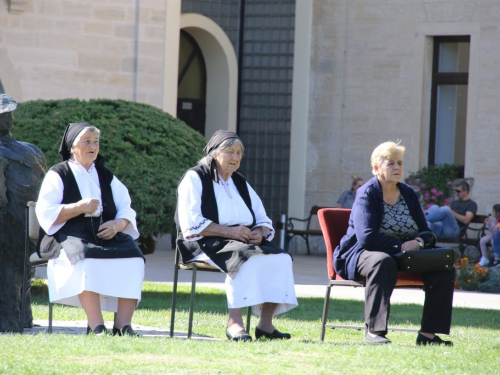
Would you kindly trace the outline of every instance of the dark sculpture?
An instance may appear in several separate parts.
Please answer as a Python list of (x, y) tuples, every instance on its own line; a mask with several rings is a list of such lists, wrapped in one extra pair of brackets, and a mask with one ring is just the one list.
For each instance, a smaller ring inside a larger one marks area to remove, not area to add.
[[(36, 201), (41, 182), (45, 172), (45, 159), (43, 153), (35, 146), (24, 142), (16, 141), (10, 132), (14, 122), (13, 111), (17, 108), (17, 104), (13, 98), (5, 94), (0, 94), (0, 101), (0, 331), (7, 331), (20, 332), (21, 298), (26, 298), (26, 310), (24, 321), (24, 327), (32, 327), (33, 323), (29, 294), (21, 297), (21, 291), (23, 279), (24, 255), (24, 245), (25, 209), (27, 201)], [(34, 273), (31, 269), (29, 278)], [(35, 250), (33, 245), (30, 254)]]

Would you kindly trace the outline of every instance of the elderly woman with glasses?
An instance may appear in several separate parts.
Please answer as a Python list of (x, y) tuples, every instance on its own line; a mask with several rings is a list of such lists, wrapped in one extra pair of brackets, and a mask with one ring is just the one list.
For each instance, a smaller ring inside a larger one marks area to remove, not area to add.
[(88, 322), (87, 334), (104, 335), (109, 333), (104, 323), (102, 310), (116, 312), (112, 335), (139, 336), (131, 327), (132, 316), (141, 298), (141, 292), (144, 275), (144, 257), (134, 240), (139, 236), (136, 223), (136, 212), (130, 207), (131, 202), (128, 190), (104, 164), (104, 159), (99, 153), (100, 130), (87, 123), (69, 123), (64, 134), (59, 151), (63, 161), (50, 169), (43, 180), (36, 207), (36, 214), (43, 232), (36, 252), (43, 258), (49, 260), (47, 270), (50, 302), (83, 307), (86, 313)]
[[(367, 330), (365, 340), (369, 344), (388, 344), (392, 342), (386, 337), (390, 310), (390, 298), (397, 281), (398, 273), (396, 260), (391, 256), (403, 251), (423, 249), (434, 241), (434, 237), (429, 231), (418, 196), (411, 187), (401, 182), (403, 175), (403, 159), (405, 147), (393, 142), (385, 142), (376, 147), (372, 154), (371, 161), (374, 177), (358, 189), (357, 196), (352, 209), (347, 232), (334, 252), (334, 266), (336, 271), (342, 278), (352, 280), (365, 280), (365, 322)], [(416, 345), (452, 345), (451, 341), (442, 340), (436, 333), (450, 334), (455, 273), (453, 268), (451, 271), (428, 272), (421, 274), (425, 292), (425, 300), (420, 330), (416, 340)]]
[(179, 235), (177, 241), (183, 262), (204, 261), (220, 269), (226, 274), (226, 290), (229, 312), (229, 319), (226, 330), (226, 335), (229, 340), (240, 341), (251, 341), (252, 337), (244, 330), (241, 308), (253, 305), (253, 313), (260, 316), (260, 321), (255, 330), (255, 338), (282, 339), (289, 339), (292, 335), (277, 330), (273, 323), (273, 316), (287, 311), (297, 306), (297, 300), (295, 295), (291, 256), (270, 242), (274, 235), (273, 223), (267, 216), (261, 200), (242, 175), (237, 172), (244, 153), (244, 145), (235, 132), (218, 130), (212, 137), (204, 149), (205, 157), (200, 160), (197, 166), (188, 170), (182, 178), (178, 188), (178, 200), (176, 218)]

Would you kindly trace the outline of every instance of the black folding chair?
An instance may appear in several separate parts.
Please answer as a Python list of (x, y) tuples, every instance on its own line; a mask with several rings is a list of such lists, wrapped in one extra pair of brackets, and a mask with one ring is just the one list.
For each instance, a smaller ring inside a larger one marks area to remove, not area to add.
[[(178, 275), (179, 270), (188, 270), (192, 271), (191, 292), (190, 296), (189, 315), (188, 332), (187, 337), (191, 339), (192, 333), (192, 327), (194, 308), (194, 303), (197, 271), (224, 273), (220, 269), (204, 262), (198, 262), (180, 263), (180, 251), (176, 245), (175, 254), (174, 276), (172, 298), (170, 332), (170, 337), (173, 337), (174, 333), (175, 318), (177, 293)], [(247, 309), (246, 331), (249, 332), (251, 319), (251, 305)]]

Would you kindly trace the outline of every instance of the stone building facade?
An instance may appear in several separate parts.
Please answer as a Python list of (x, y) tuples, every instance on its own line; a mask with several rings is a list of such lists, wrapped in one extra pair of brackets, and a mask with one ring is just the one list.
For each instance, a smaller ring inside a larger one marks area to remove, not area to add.
[[(276, 222), (281, 212), (297, 217), (304, 217), (312, 205), (335, 206), (340, 193), (350, 186), (350, 175), (355, 173), (367, 179), (371, 178), (370, 155), (375, 146), (386, 140), (401, 140), (406, 147), (405, 174), (439, 160), (440, 151), (449, 146), (452, 157), (464, 163), (464, 176), (475, 178), (471, 197), (478, 202), (480, 213), (488, 213), (494, 203), (500, 202), (496, 189), (500, 184), (500, 172), (498, 142), (500, 111), (496, 98), (500, 83), (499, 55), (500, 29), (500, 3), (495, 0), (296, 0), (274, 2), (253, 0), (36, 0), (0, 0), (0, 89), (19, 100), (78, 98), (118, 98), (151, 104), (176, 115), (180, 29), (188, 32), (198, 44), (206, 65), (206, 137), (222, 127), (239, 131), (249, 150), (254, 150), (241, 169), (255, 185)], [(435, 109), (454, 96), (452, 91), (440, 99), (435, 69), (436, 43), (443, 43), (443, 60), (447, 47), (457, 37), (466, 39), (467, 64), (464, 84), (456, 85), (453, 115), (463, 122), (448, 134), (446, 129), (439, 133), (440, 112)]]

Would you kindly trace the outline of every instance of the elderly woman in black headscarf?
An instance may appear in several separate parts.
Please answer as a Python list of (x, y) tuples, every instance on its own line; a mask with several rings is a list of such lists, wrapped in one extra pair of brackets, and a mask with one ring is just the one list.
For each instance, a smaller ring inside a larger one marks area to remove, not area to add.
[(281, 339), (289, 339), (291, 335), (277, 330), (272, 321), (274, 315), (285, 312), (297, 306), (297, 300), (295, 295), (291, 256), (270, 242), (274, 235), (273, 223), (267, 216), (261, 200), (242, 175), (237, 172), (244, 152), (244, 146), (235, 132), (218, 130), (212, 137), (204, 149), (204, 157), (199, 161), (197, 166), (188, 170), (181, 180), (178, 189), (178, 200), (176, 220), (179, 231), (178, 245), (184, 262), (203, 260), (219, 268), (226, 273), (226, 289), (229, 312), (229, 320), (226, 331), (228, 339), (236, 341), (251, 341), (252, 337), (244, 330), (241, 309), (253, 305), (253, 313), (261, 317), (255, 332), (256, 338)]
[(42, 231), (37, 253), (44, 259), (49, 259), (47, 271), (49, 286), (49, 298), (51, 302), (84, 307), (88, 320), (87, 332), (99, 335), (108, 333), (101, 310), (116, 312), (112, 335), (138, 336), (131, 326), (132, 316), (140, 300), (144, 271), (144, 257), (134, 240), (139, 236), (128, 190), (104, 164), (104, 159), (99, 153), (100, 130), (87, 123), (69, 123), (64, 134), (59, 152), (63, 160), (48, 171), (42, 184), (36, 208), (36, 212)]

